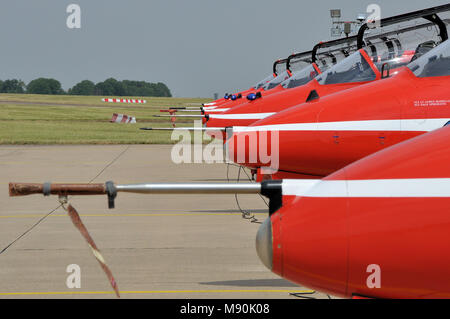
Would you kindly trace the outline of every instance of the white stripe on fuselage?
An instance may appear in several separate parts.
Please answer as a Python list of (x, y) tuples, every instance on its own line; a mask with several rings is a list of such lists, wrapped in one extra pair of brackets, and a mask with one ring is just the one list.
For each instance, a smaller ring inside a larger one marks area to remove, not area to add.
[(450, 197), (450, 178), (419, 178), (417, 179), (383, 179), (359, 180), (283, 180), (283, 195), (290, 196), (315, 197), (326, 197), (331, 198), (352, 197), (396, 198), (419, 197), (427, 198), (432, 197)]
[(450, 119), (450, 118), (436, 118), (432, 119), (408, 119), (386, 120), (345, 121), (327, 122), (303, 123), (275, 124), (271, 125), (242, 127), (238, 126), (233, 127), (233, 132), (275, 131), (419, 131), (427, 132), (444, 126)]
[(204, 110), (206, 112), (224, 112), (230, 110), (230, 108), (223, 108), (221, 109), (220, 108), (216, 109)]
[(254, 119), (256, 120), (263, 119), (272, 115), (276, 113), (271, 112), (273, 113), (253, 113), (233, 114), (225, 114), (215, 115), (211, 115), (210, 118), (219, 119)]

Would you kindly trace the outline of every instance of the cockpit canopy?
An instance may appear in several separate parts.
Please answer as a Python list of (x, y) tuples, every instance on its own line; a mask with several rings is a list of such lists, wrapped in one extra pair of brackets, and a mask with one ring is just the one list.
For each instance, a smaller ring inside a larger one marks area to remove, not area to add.
[(345, 83), (372, 81), (376, 79), (376, 75), (366, 58), (362, 55), (360, 51), (357, 51), (344, 60), (329, 69), (315, 79), (322, 85)]
[(313, 64), (311, 59), (304, 59), (300, 61), (300, 59), (295, 60), (295, 59), (290, 62), (292, 74), (290, 78), (281, 83), (282, 86), (287, 89), (298, 87), (306, 84), (323, 72), (348, 57), (350, 53), (356, 51), (356, 40), (350, 39), (347, 41), (327, 46), (326, 43), (322, 46), (319, 45), (315, 53), (315, 58), (316, 62)]
[[(414, 22), (413, 25), (391, 26), (391, 30), (371, 30), (369, 36), (365, 37), (365, 47), (329, 69), (315, 79), (322, 85), (345, 83), (354, 83), (372, 81), (376, 79), (376, 69), (380, 72), (387, 66), (391, 71), (400, 67), (405, 66), (431, 50), (441, 42), (440, 34), (432, 22), (421, 23)], [(448, 20), (444, 20), (444, 23), (448, 24)], [(362, 54), (363, 51), (368, 54)]]
[(450, 40), (447, 40), (440, 45), (420, 57), (408, 65), (408, 68), (418, 77), (427, 77), (446, 76), (450, 76)]
[(276, 77), (264, 85), (263, 88), (266, 91), (271, 89), (277, 86), (284, 81), (290, 77), (290, 76), (287, 70), (286, 70), (282, 72)]
[(308, 66), (301, 70), (294, 72), (291, 77), (281, 83), (282, 86), (287, 89), (297, 87), (306, 84), (313, 79), (318, 75), (318, 73), (312, 64), (308, 65)]
[(274, 75), (272, 74), (268, 76), (259, 82), (255, 85), (253, 87), (254, 89), (258, 89), (260, 88), (267, 83), (273, 79), (274, 79)]

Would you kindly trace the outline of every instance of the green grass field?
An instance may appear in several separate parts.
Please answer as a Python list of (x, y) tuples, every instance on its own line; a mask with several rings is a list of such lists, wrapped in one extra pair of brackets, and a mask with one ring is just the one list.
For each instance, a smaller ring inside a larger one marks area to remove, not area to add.
[[(144, 104), (103, 103), (100, 96), (64, 96), (17, 94), (0, 94), (0, 144), (159, 144), (176, 143), (170, 139), (171, 132), (149, 131), (138, 130), (142, 127), (171, 127), (170, 118), (156, 118), (151, 115), (162, 114), (159, 110), (170, 107), (191, 106), (199, 106), (203, 103), (211, 101), (210, 99), (188, 98), (144, 98), (148, 102)], [(109, 122), (113, 113), (121, 113), (136, 117), (138, 124), (118, 124)], [(193, 120), (178, 120), (179, 126), (192, 126)]]

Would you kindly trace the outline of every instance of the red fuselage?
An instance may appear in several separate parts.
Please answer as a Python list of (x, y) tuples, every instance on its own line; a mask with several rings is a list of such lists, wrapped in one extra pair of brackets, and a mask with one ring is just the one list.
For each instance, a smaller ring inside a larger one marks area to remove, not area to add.
[(450, 248), (450, 216), (448, 212), (450, 205), (450, 126), (446, 126), (374, 154), (356, 162), (319, 181), (307, 190), (295, 196), (295, 191), (286, 194), (283, 199), (286, 204), (270, 218), (273, 254), (272, 261), (272, 271), (293, 282), (324, 292), (345, 297), (362, 296), (384, 298), (450, 298), (450, 257), (445, 252)]
[[(246, 128), (236, 128), (230, 147), (231, 158), (246, 166), (255, 168), (267, 165), (258, 158), (254, 161), (249, 161), (249, 143), (241, 143), (246, 134), (256, 135), (257, 144), (266, 143), (269, 149), (278, 149), (279, 164), (278, 169), (282, 171), (321, 176), (325, 176), (361, 158), (387, 147), (445, 125), (450, 119), (450, 76), (426, 77), (422, 78), (416, 77), (408, 68), (404, 68), (392, 77), (377, 81), (296, 106), (265, 119), (261, 120)], [(279, 135), (273, 142), (267, 132), (277, 132)], [(267, 135), (269, 140), (264, 142)]]

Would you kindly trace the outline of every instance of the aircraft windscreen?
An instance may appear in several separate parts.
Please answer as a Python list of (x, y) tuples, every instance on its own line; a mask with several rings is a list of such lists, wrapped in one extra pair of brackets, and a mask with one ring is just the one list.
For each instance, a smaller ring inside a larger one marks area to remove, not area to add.
[[(435, 24), (431, 22), (424, 22), (424, 19), (421, 18), (413, 21), (408, 21), (399, 25), (395, 24), (383, 28), (371, 30), (365, 38), (365, 51), (379, 71), (388, 67), (391, 74), (397, 74), (395, 70), (407, 65), (422, 56), (442, 42), (439, 30)], [(444, 19), (443, 23), (448, 26), (449, 19)]]
[(316, 62), (317, 65), (321, 71), (322, 72), (323, 72), (328, 69), (332, 66), (336, 64), (336, 62), (330, 61), (330, 59), (326, 57), (319, 57)]
[(312, 64), (309, 65), (309, 66), (299, 71), (294, 72), (291, 77), (281, 83), (282, 86), (287, 89), (297, 87), (303, 85), (307, 83), (317, 76), (318, 74)]
[(432, 50), (423, 55), (413, 62), (408, 65), (408, 68), (418, 77), (427, 77), (446, 76), (450, 76), (450, 40), (447, 40)]
[(322, 73), (343, 60), (350, 56), (351, 53), (357, 51), (356, 39), (350, 38), (346, 42), (330, 45), (318, 46), (316, 53), (316, 58), (315, 62), (318, 67)]
[(404, 66), (411, 62), (411, 60), (416, 52), (413, 50), (400, 50), (397, 54), (385, 53), (378, 57), (377, 62), (373, 59), (372, 60), (377, 68), (378, 70), (382, 70), (383, 64), (389, 64), (390, 68), (393, 69), (400, 68), (398, 67)]
[(286, 64), (287, 60), (280, 60), (282, 61), (278, 61), (275, 66), (275, 72), (278, 76), (279, 75), (284, 71), (287, 69)]
[(267, 83), (273, 79), (274, 79), (274, 75), (272, 74), (268, 76), (259, 82), (252, 88), (257, 89), (259, 89), (260, 88)]
[(302, 70), (311, 64), (311, 59), (309, 58), (305, 58), (303, 55), (302, 57), (296, 58), (292, 58), (290, 61), (289, 68), (293, 73)]
[(320, 75), (317, 79), (318, 83), (323, 85), (345, 83), (350, 83), (372, 81), (376, 79), (376, 74), (372, 69), (370, 65), (365, 59), (359, 51), (357, 51), (342, 61), (332, 67)]
[(284, 71), (281, 73), (275, 78), (269, 82), (264, 85), (263, 88), (266, 91), (271, 89), (277, 86), (284, 81), (289, 78), (289, 75), (287, 71)]

